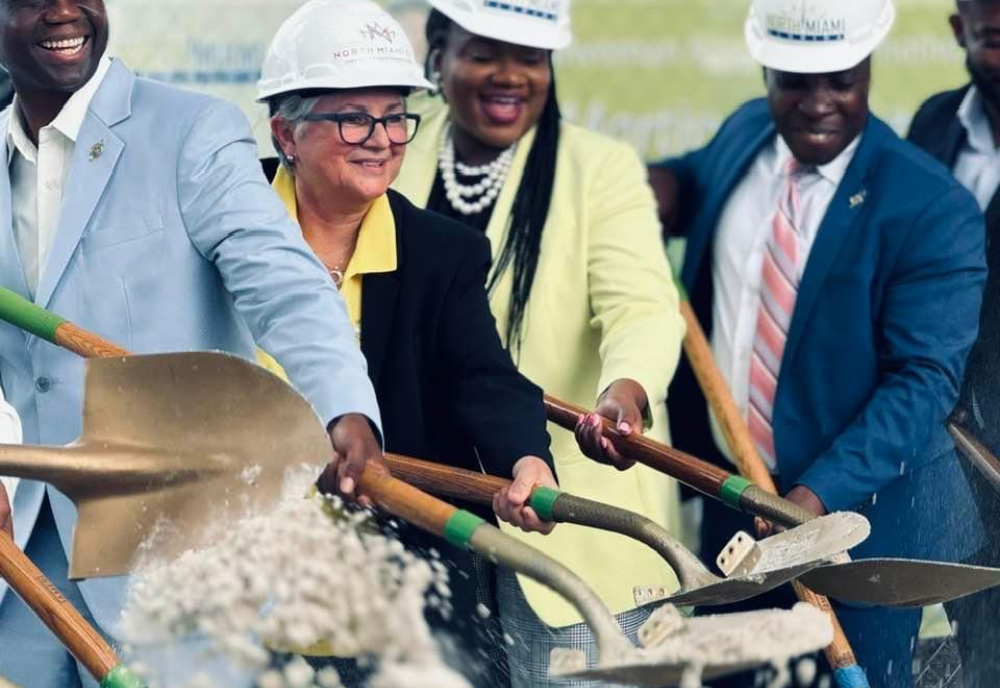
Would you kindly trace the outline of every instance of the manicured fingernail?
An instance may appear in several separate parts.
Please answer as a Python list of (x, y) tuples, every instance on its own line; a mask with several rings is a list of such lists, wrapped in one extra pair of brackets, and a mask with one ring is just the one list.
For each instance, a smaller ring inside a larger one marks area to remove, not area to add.
[(597, 427), (601, 424), (600, 417), (596, 414), (592, 414), (590, 418), (590, 422), (592, 426)]
[(631, 429), (630, 424), (624, 421), (619, 424), (618, 429), (622, 433), (626, 434), (630, 433)]
[(350, 494), (354, 491), (355, 487), (355, 482), (351, 477), (347, 477), (341, 480), (340, 487), (340, 491), (345, 494)]
[(609, 446), (609, 442), (607, 438), (602, 437), (601, 440), (601, 444), (603, 449), (608, 449), (610, 445)]

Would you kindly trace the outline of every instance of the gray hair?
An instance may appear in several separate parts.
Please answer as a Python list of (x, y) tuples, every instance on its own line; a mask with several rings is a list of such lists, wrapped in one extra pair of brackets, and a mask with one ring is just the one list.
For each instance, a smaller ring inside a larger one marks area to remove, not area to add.
[[(271, 119), (280, 118), (286, 121), (297, 132), (299, 127), (305, 124), (302, 119), (311, 112), (319, 101), (321, 96), (304, 97), (294, 93), (285, 96), (276, 102), (272, 101), (270, 105), (271, 113)], [(272, 134), (272, 143), (282, 165), (289, 173), (294, 174), (294, 164), (287, 158), (276, 137)]]

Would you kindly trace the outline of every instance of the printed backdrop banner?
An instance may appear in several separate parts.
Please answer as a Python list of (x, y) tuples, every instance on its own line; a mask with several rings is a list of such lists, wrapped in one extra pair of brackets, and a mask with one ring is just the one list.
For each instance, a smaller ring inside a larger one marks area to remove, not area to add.
[[(761, 71), (749, 58), (743, 43), (743, 24), (749, 3), (745, 0), (573, 0), (574, 45), (557, 55), (557, 79), (560, 99), (566, 118), (631, 142), (647, 157), (653, 158), (695, 147), (704, 141), (737, 104), (762, 92)], [(241, 104), (253, 124), (263, 151), (270, 152), (264, 107), (255, 103), (255, 84), (267, 45), (279, 24), (301, 4), (301, 0), (172, 0), (153, 4), (147, 0), (116, 0), (106, 5), (111, 16), (112, 51), (144, 75), (216, 94)], [(917, 105), (929, 94), (964, 82), (962, 56), (952, 39), (946, 18), (954, 6), (953, 0), (897, 0), (899, 18), (891, 35), (874, 60), (873, 107), (899, 130), (904, 129)], [(427, 9), (422, 0), (396, 0), (383, 3), (400, 19), (423, 55), (422, 25)]]

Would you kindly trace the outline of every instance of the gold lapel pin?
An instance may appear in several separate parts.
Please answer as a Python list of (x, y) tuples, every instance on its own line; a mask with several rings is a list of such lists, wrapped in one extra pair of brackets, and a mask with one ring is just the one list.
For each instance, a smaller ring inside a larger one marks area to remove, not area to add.
[(104, 151), (105, 145), (104, 140), (102, 139), (90, 147), (88, 155), (88, 160), (93, 161), (100, 157)]
[(863, 190), (862, 191), (850, 197), (849, 202), (851, 210), (865, 202), (867, 191)]

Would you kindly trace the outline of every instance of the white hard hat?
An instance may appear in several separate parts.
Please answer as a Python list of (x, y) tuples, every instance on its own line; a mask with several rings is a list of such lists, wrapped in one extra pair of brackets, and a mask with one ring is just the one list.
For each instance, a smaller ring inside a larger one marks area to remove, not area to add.
[(413, 49), (402, 27), (386, 11), (370, 0), (309, 0), (287, 19), (277, 31), (265, 57), (258, 86), (258, 100), (263, 101), (275, 95), (311, 89), (343, 89), (377, 87), (432, 88), (423, 75), (423, 69), (416, 61)]
[(567, 47), (572, 41), (570, 26), (570, 0), (428, 0), (432, 6), (470, 33), (509, 43), (543, 49), (556, 50)]
[(892, 0), (753, 0), (745, 28), (745, 38), (752, 57), (764, 66), (782, 71), (801, 73), (827, 73), (847, 70), (859, 64), (872, 53), (888, 34), (895, 19), (895, 8)]

